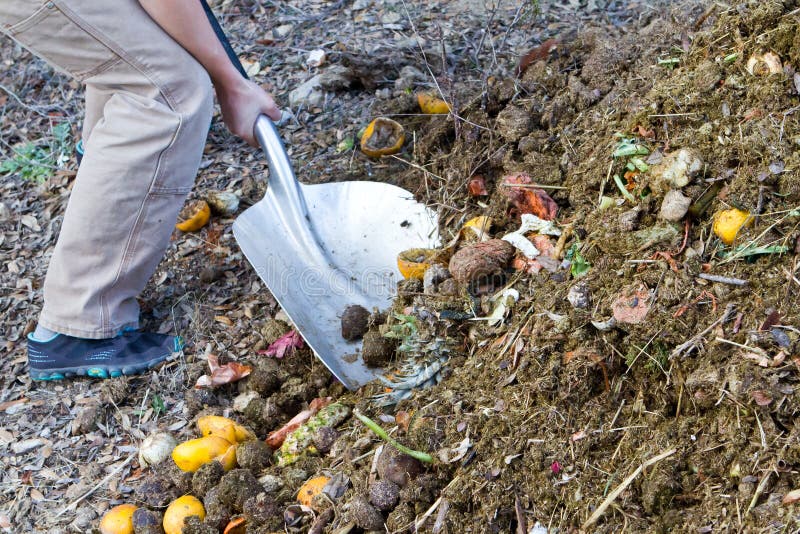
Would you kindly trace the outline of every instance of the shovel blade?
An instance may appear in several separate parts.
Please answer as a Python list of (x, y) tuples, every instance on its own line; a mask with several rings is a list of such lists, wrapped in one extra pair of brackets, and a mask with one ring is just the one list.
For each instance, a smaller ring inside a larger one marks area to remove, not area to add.
[(383, 370), (365, 366), (360, 356), (361, 341), (347, 341), (341, 337), (341, 315), (347, 306), (357, 304), (369, 309), (388, 309), (396, 291), (396, 284), (400, 277), (396, 260), (397, 254), (404, 249), (438, 246), (438, 224), (435, 212), (414, 201), (412, 194), (396, 186), (372, 182), (340, 182), (315, 185), (300, 185), (308, 210), (310, 224), (329, 260), (329, 264), (321, 265), (317, 257), (306, 253), (296, 240), (297, 232), (285, 224), (266, 199), (254, 205), (238, 217), (233, 226), (234, 235), (244, 254), (315, 354), (348, 389), (355, 389), (375, 379)]

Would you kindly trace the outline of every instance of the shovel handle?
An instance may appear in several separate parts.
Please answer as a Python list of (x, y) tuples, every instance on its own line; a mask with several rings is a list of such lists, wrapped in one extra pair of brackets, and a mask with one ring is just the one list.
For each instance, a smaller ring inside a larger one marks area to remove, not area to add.
[(271, 208), (280, 218), (285, 228), (290, 229), (292, 238), (301, 250), (324, 266), (329, 262), (318, 238), (311, 227), (307, 205), (299, 183), (293, 171), (288, 155), (275, 125), (267, 116), (262, 114), (257, 119), (254, 128), (254, 134), (267, 157), (270, 172), (265, 199), (270, 204)]
[(293, 201), (295, 196), (305, 212), (306, 211), (305, 202), (299, 189), (299, 185), (295, 176), (286, 150), (275, 125), (266, 115), (261, 114), (257, 119), (254, 128), (254, 134), (267, 157), (270, 170), (268, 189), (279, 188), (283, 196), (288, 195)]

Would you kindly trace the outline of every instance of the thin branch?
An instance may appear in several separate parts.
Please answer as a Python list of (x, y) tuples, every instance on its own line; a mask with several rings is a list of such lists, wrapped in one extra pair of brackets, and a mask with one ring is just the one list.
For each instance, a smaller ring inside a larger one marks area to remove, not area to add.
[(131, 453), (127, 459), (118, 466), (110, 473), (93, 487), (77, 499), (72, 502), (62, 509), (55, 517), (59, 517), (74, 507), (96, 491), (98, 489), (106, 484), (109, 480), (115, 476), (132, 461), (136, 454)]
[(644, 469), (674, 454), (678, 450), (674, 448), (666, 451), (646, 461), (642, 464), (611, 492), (596, 510), (582, 526), (583, 531), (595, 524), (600, 517), (604, 514), (607, 509), (616, 499), (633, 481)]

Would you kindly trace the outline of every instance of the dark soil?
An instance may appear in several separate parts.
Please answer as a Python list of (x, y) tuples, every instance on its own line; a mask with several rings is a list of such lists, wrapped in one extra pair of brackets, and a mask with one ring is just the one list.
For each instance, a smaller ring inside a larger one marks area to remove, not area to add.
[(376, 330), (365, 333), (364, 337), (361, 356), (366, 365), (372, 367), (382, 367), (388, 365), (395, 353), (396, 344), (393, 340), (385, 338)]
[(347, 307), (344, 311), (341, 318), (341, 333), (343, 338), (350, 341), (362, 338), (368, 329), (368, 321), (371, 313), (362, 306), (353, 305)]

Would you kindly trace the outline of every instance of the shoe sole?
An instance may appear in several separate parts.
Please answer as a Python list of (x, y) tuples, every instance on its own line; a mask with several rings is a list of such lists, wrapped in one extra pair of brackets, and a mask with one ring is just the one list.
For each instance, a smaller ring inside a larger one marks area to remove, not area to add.
[(112, 366), (86, 366), (55, 369), (39, 370), (31, 368), (29, 372), (31, 379), (35, 381), (55, 381), (84, 376), (105, 379), (142, 374), (157, 365), (175, 356), (180, 353), (184, 345), (182, 338), (176, 336), (175, 340), (174, 351), (168, 354), (163, 355), (140, 364), (120, 367)]

